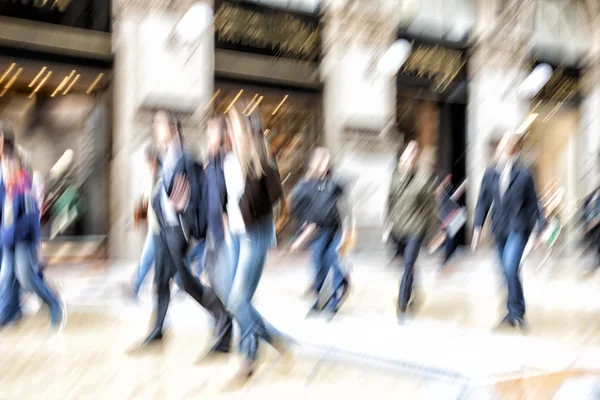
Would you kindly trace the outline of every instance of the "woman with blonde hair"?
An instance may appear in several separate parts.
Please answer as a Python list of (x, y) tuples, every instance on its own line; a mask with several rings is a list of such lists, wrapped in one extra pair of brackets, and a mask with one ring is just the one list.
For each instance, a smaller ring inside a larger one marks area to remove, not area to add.
[(244, 382), (252, 376), (256, 367), (259, 339), (263, 339), (281, 353), (287, 349), (281, 334), (266, 322), (252, 304), (252, 299), (257, 288), (265, 265), (267, 254), (274, 242), (275, 230), (273, 209), (283, 196), (282, 185), (276, 163), (264, 137), (262, 122), (257, 110), (248, 114), (244, 113), (249, 103), (244, 99), (239, 99), (228, 113), (230, 119), (232, 150), (225, 158), (223, 166), (227, 196), (226, 211), (229, 246), (226, 256), (221, 260), (228, 263), (214, 284), (215, 290), (241, 328), (240, 349), (244, 354), (245, 358), (236, 376), (237, 380)]

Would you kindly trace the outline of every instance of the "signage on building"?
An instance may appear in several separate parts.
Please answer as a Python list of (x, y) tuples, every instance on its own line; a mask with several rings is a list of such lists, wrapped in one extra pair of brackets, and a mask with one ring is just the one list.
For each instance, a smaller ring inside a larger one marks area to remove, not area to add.
[(452, 49), (436, 44), (434, 45), (424, 44), (413, 41), (411, 53), (407, 60), (400, 70), (400, 74), (413, 77), (424, 78), (433, 81), (433, 85), (431, 89), (436, 92), (443, 92), (454, 82), (459, 78), (463, 78), (462, 74), (466, 72), (466, 56), (463, 51)]
[(321, 50), (319, 22), (317, 17), (313, 15), (298, 13), (271, 7), (260, 6), (255, 3), (229, 0), (218, 0), (215, 7), (216, 11), (214, 23), (216, 48), (246, 52), (281, 58), (303, 61), (318, 62)]
[[(559, 65), (557, 66), (553, 66), (553, 72), (551, 77), (544, 87), (539, 92), (536, 97), (537, 100), (543, 100), (557, 102), (564, 102), (579, 101), (582, 87), (582, 80), (578, 69), (570, 68), (563, 65)], [(538, 62), (533, 62), (531, 70), (537, 66)]]
[(0, 0), (0, 16), (11, 17), (78, 28), (109, 32), (110, 30), (110, 0)]

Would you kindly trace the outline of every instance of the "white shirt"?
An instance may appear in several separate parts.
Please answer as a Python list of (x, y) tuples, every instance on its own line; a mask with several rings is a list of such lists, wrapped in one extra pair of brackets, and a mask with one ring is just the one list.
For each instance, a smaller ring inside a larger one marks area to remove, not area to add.
[(503, 198), (510, 184), (510, 179), (512, 170), (515, 162), (515, 158), (512, 158), (507, 161), (502, 170), (500, 176), (499, 183), (500, 197)]
[(234, 154), (230, 153), (225, 157), (223, 167), (228, 198), (227, 205), (227, 213), (230, 232), (234, 234), (241, 234), (245, 233), (245, 226), (240, 207), (240, 201), (245, 189), (245, 183), (239, 161)]
[(174, 141), (172, 141), (163, 160), (162, 167), (162, 175), (160, 183), (159, 181), (161, 193), (161, 205), (164, 218), (168, 225), (175, 226), (179, 225), (177, 213), (168, 196), (166, 187), (171, 182), (177, 163), (183, 155), (179, 144)]

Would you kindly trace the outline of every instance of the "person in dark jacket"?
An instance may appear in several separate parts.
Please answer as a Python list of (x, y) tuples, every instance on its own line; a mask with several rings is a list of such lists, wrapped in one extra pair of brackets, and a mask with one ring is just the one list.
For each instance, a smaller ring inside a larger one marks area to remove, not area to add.
[(2, 172), (6, 190), (2, 205), (2, 221), (0, 227), (0, 233), (3, 249), (3, 266), (0, 281), (0, 289), (2, 301), (0, 305), (0, 324), (6, 324), (18, 318), (21, 313), (19, 299), (19, 287), (34, 293), (49, 307), (52, 327), (59, 329), (63, 327), (66, 320), (66, 309), (57, 296), (46, 284), (39, 274), (38, 251), (38, 246), (40, 238), (40, 227), (39, 208), (36, 200), (31, 190), (31, 179), (22, 169), (16, 157), (13, 146), (9, 143), (4, 143), (2, 158)]
[[(224, 211), (227, 198), (225, 180), (223, 169), (223, 160), (228, 151), (228, 147), (227, 120), (224, 115), (219, 115), (212, 118), (208, 121), (208, 148), (209, 152), (208, 159), (204, 166), (204, 170), (210, 191), (209, 195), (212, 196), (214, 201), (210, 203), (209, 224), (213, 227), (212, 232), (212, 243), (210, 244), (213, 248), (206, 252), (206, 241), (203, 240), (196, 244), (188, 256), (188, 264), (197, 277), (200, 277), (205, 270), (207, 254), (211, 258), (211, 252), (214, 256), (218, 251), (215, 247), (224, 242), (224, 233), (222, 221), (222, 215)], [(215, 259), (208, 262), (214, 264)], [(198, 266), (194, 268), (194, 263)]]
[[(319, 148), (314, 151), (306, 176), (295, 187), (290, 196), (292, 215), (305, 229), (297, 242), (292, 246), (292, 250), (296, 250), (303, 242), (302, 237), (312, 235), (312, 252), (314, 272), (314, 277), (311, 291), (317, 298), (310, 312), (319, 312), (325, 310), (335, 314), (348, 291), (349, 282), (341, 269), (338, 252), (344, 234), (350, 234), (351, 226), (351, 214), (343, 204), (345, 197), (344, 190), (341, 184), (333, 179), (331, 172), (330, 153), (324, 148)], [(330, 298), (324, 300), (322, 294), (325, 280), (331, 270), (333, 278)]]
[(201, 239), (206, 236), (207, 226), (207, 211), (209, 200), (208, 194), (209, 190), (203, 168), (183, 151), (181, 139), (181, 123), (174, 115), (166, 111), (157, 111), (154, 116), (154, 126), (155, 140), (158, 150), (162, 153), (160, 177), (152, 197), (152, 206), (158, 222), (158, 231), (154, 238), (155, 252), (155, 280), (158, 301), (154, 328), (141, 346), (162, 340), (164, 323), (170, 299), (170, 283), (175, 274), (179, 275), (184, 290), (209, 312), (216, 321), (215, 343), (207, 353), (229, 352), (231, 343), (232, 329), (232, 321), (224, 306), (211, 288), (203, 286), (191, 273), (185, 265), (185, 258), (191, 239)]
[(504, 135), (497, 148), (497, 161), (495, 165), (485, 171), (483, 178), (475, 212), (472, 249), (476, 250), (479, 243), (482, 227), (491, 209), (492, 219), (492, 233), (494, 237), (507, 284), (508, 291), (507, 314), (501, 322), (500, 326), (508, 325), (521, 331), (526, 331), (528, 326), (525, 320), (525, 299), (520, 278), (520, 270), (521, 260), (527, 243), (537, 223), (544, 228), (545, 222), (539, 207), (539, 203), (533, 177), (530, 171), (518, 162), (521, 136), (510, 132)]
[(432, 172), (417, 166), (421, 152), (419, 144), (413, 140), (408, 143), (392, 176), (387, 202), (387, 223), (392, 236), (398, 239), (400, 243), (405, 243), (404, 252), (404, 260), (405, 268), (399, 291), (397, 303), (397, 312), (398, 322), (402, 323), (410, 305), (414, 305), (413, 289), (414, 285), (414, 269), (423, 241), (430, 230), (435, 220), (435, 201), (434, 186), (435, 178)]
[(213, 282), (215, 289), (240, 327), (240, 349), (245, 357), (233, 381), (235, 385), (244, 384), (255, 372), (260, 339), (264, 340), (281, 353), (287, 354), (287, 345), (281, 333), (268, 323), (253, 306), (252, 299), (260, 281), (269, 249), (274, 245), (275, 228), (273, 207), (282, 199), (283, 193), (282, 185), (277, 166), (264, 137), (262, 123), (257, 109), (248, 114), (244, 112), (250, 103), (241, 97), (233, 106), (229, 112), (231, 127), (232, 152), (225, 157), (223, 166), (227, 193), (226, 212), (229, 247), (222, 246), (219, 279)]

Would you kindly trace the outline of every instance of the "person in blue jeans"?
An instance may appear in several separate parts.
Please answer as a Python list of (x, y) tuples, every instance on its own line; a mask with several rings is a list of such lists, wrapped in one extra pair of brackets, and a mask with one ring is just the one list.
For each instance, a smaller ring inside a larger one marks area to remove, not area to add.
[[(147, 212), (148, 232), (144, 244), (139, 264), (134, 275), (131, 289), (131, 293), (135, 299), (139, 296), (139, 292), (144, 281), (150, 270), (154, 264), (155, 256), (155, 252), (154, 237), (158, 228), (156, 216), (148, 199), (151, 197), (154, 186), (156, 182), (156, 175), (157, 167), (160, 165), (157, 151), (154, 145), (150, 145), (146, 148), (145, 157), (150, 173), (150, 178), (145, 192), (142, 199), (148, 203)], [(175, 281), (179, 289), (175, 294), (181, 294), (183, 285), (178, 274), (176, 274)]]
[(203, 273), (205, 269), (205, 264), (204, 260), (205, 256), (205, 241), (201, 241), (189, 252), (187, 262), (188, 266), (194, 275), (199, 279)]
[(520, 265), (526, 245), (537, 223), (544, 229), (546, 224), (540, 209), (533, 177), (530, 171), (518, 162), (518, 158), (521, 142), (521, 136), (510, 132), (505, 134), (499, 143), (496, 153), (496, 164), (485, 171), (483, 178), (475, 213), (472, 243), (472, 249), (477, 250), (483, 225), (491, 208), (492, 220), (492, 232), (508, 289), (507, 314), (501, 322), (499, 327), (510, 326), (522, 332), (528, 331), (528, 325), (525, 319), (526, 310), (524, 293), (520, 275)]
[(3, 200), (2, 209), (2, 220), (0, 230), (3, 248), (2, 272), (0, 274), (0, 325), (4, 325), (19, 319), (21, 314), (19, 298), (19, 287), (34, 293), (49, 307), (52, 327), (59, 329), (63, 327), (66, 320), (66, 310), (56, 294), (51, 291), (39, 274), (38, 251), (38, 246), (40, 234), (40, 226), (39, 211), (36, 199), (31, 192), (31, 184), (29, 178), (24, 174), (14, 153), (14, 148), (5, 143), (2, 150), (2, 162), (3, 180), (6, 184), (6, 193)]
[[(252, 300), (261, 278), (269, 249), (273, 246), (273, 240), (275, 228), (273, 209), (282, 198), (283, 192), (281, 181), (275, 160), (269, 150), (263, 134), (262, 122), (258, 112), (253, 110), (249, 115), (244, 112), (249, 103), (246, 99), (240, 98), (229, 112), (233, 152), (226, 155), (223, 166), (225, 185), (227, 198), (225, 204), (229, 237), (228, 246), (219, 246), (221, 258), (218, 268), (219, 272), (212, 281), (213, 288), (238, 324), (241, 332), (239, 347), (244, 356), (244, 360), (234, 378), (233, 384), (244, 384), (255, 372), (260, 340), (264, 340), (281, 353), (287, 353), (287, 346), (282, 334), (267, 322), (253, 305)], [(216, 196), (211, 200), (213, 209), (211, 217), (219, 217), (220, 201)]]
[[(314, 235), (311, 246), (314, 271), (314, 279), (311, 289), (317, 298), (311, 309), (311, 313), (326, 310), (335, 315), (347, 292), (348, 281), (341, 269), (338, 251), (345, 231), (344, 226), (349, 227), (351, 218), (347, 207), (343, 207), (344, 191), (341, 185), (332, 178), (329, 152), (324, 148), (319, 148), (314, 151), (306, 177), (297, 184), (290, 197), (292, 216), (306, 226), (304, 232), (292, 247), (293, 251), (303, 243), (303, 236)], [(324, 295), (324, 283), (330, 271), (332, 271), (332, 288), (330, 296)]]

